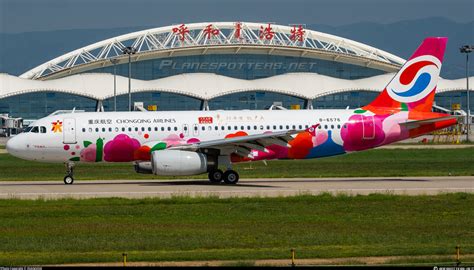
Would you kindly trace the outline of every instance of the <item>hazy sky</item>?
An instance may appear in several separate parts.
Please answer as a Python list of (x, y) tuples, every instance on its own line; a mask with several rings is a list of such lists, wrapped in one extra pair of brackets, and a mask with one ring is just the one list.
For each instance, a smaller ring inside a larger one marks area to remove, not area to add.
[(107, 28), (138, 26), (162, 26), (178, 23), (200, 22), (207, 21), (240, 21), (273, 22), (281, 24), (299, 23), (306, 24), (324, 24), (337, 26), (365, 21), (383, 23), (389, 23), (402, 20), (432, 17), (443, 17), (458, 22), (468, 22), (474, 20), (474, 0), (326, 0), (238, 0), (112, 0), (0, 0), (0, 31), (12, 33), (49, 30), (70, 29)]

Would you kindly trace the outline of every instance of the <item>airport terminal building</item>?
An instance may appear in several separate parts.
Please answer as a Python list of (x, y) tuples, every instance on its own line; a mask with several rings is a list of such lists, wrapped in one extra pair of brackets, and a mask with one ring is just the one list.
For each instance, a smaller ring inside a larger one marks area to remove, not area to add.
[[(0, 112), (27, 119), (38, 119), (59, 110), (112, 111), (128, 111), (129, 64), (130, 68), (132, 102), (143, 102), (145, 108), (153, 110), (212, 110), (267, 109), (276, 103), (288, 109), (355, 108), (369, 103), (383, 88), (406, 60), (382, 50), (348, 39), (307, 29), (300, 25), (288, 26), (264, 23), (228, 22), (209, 22), (207, 23), (181, 24), (139, 31), (101, 41), (60, 56), (36, 67), (18, 76), (0, 74)], [(440, 79), (435, 100), (437, 105), (450, 109), (452, 104), (460, 104), (465, 111), (466, 97), (466, 79), (450, 80)], [(470, 97), (471, 112), (474, 107), (474, 92)]]

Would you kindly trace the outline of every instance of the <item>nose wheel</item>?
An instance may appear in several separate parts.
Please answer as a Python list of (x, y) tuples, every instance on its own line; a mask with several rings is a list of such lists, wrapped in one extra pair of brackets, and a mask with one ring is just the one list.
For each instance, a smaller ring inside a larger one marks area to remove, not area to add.
[(73, 174), (74, 164), (75, 163), (66, 163), (66, 176), (64, 178), (64, 183), (68, 185), (73, 184), (74, 180)]
[(64, 183), (67, 184), (73, 184), (74, 178), (70, 175), (66, 175), (64, 178)]

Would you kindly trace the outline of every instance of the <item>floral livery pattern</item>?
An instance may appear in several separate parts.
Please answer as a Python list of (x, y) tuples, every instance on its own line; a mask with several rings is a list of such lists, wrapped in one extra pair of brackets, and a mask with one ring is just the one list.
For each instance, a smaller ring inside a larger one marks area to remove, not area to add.
[[(410, 137), (407, 129), (397, 123), (408, 120), (408, 111), (404, 111), (393, 114), (376, 115), (369, 111), (357, 109), (344, 124), (339, 132), (317, 128), (301, 132), (288, 142), (291, 147), (286, 147), (279, 145), (271, 145), (266, 147), (267, 151), (251, 150), (251, 157), (243, 157), (232, 155), (232, 162), (238, 162), (277, 159), (301, 159), (316, 158), (337, 155), (352, 151), (359, 151), (383, 145)], [(182, 134), (171, 134), (155, 145), (141, 144), (140, 141), (125, 134), (118, 135), (104, 144), (104, 139), (98, 138), (95, 143), (84, 141), (84, 147), (80, 152), (80, 157), (74, 159), (86, 162), (97, 162), (103, 160), (109, 162), (127, 162), (141, 160), (150, 160), (152, 151), (162, 150), (174, 145), (195, 143), (201, 141), (196, 138), (187, 138)], [(224, 138), (229, 138), (249, 135), (245, 132), (239, 131), (235, 133), (227, 134)]]

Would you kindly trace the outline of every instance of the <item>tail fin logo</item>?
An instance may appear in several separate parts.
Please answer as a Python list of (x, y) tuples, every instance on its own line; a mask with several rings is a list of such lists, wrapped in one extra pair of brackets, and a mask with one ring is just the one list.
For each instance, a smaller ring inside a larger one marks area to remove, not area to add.
[(434, 90), (437, 84), (439, 74), (441, 67), (441, 62), (437, 57), (430, 55), (423, 55), (412, 59), (407, 62), (392, 80), (386, 88), (387, 91), (390, 97), (397, 101), (406, 103), (415, 102), (421, 100)]

